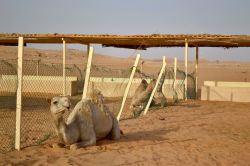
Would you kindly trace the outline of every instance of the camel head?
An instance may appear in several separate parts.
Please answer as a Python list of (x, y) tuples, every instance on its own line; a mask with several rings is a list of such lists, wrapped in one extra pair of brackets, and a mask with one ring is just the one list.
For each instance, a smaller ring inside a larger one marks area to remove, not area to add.
[(148, 84), (146, 80), (144, 79), (142, 79), (141, 84), (145, 89), (147, 88)]
[(64, 96), (59, 96), (52, 98), (50, 101), (50, 110), (52, 114), (52, 115), (57, 116), (62, 116), (64, 114), (65, 110), (69, 110), (71, 104), (69, 98)]
[(151, 81), (148, 85), (146, 91), (151, 93), (153, 90), (156, 84), (156, 79), (155, 79), (151, 80)]

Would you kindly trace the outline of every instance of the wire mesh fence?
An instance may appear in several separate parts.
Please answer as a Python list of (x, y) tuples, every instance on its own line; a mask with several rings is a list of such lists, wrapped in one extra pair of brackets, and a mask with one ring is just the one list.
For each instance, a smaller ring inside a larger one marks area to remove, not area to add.
[[(63, 95), (63, 68), (63, 64), (47, 63), (42, 63), (38, 61), (31, 61), (25, 60), (23, 64), (23, 91), (21, 132), (21, 148), (33, 145), (41, 144), (46, 143), (52, 139), (56, 139), (55, 131), (49, 108), (49, 103), (46, 101), (54, 96)], [(73, 106), (81, 97), (76, 97), (81, 94), (83, 87), (83, 78), (84, 74), (83, 65), (82, 67), (72, 64), (68, 64), (65, 66), (66, 78), (66, 95), (73, 96), (77, 96), (72, 99)]]
[(88, 89), (89, 94), (93, 89), (97, 89), (101, 91), (105, 99), (104, 102), (109, 108), (111, 112), (112, 112), (117, 116), (119, 111), (121, 107), (122, 99), (125, 92), (126, 87), (128, 83), (131, 72), (131, 68), (133, 68), (133, 60), (120, 59), (120, 60), (113, 64), (112, 63), (106, 64), (108, 63), (97, 63), (93, 62), (94, 65), (92, 65), (90, 76), (90, 83)]
[[(32, 145), (36, 145), (48, 143), (57, 139), (47, 100), (55, 96), (63, 94), (63, 64), (51, 63), (39, 60), (23, 60), (23, 84), (22, 103), (21, 126), (21, 148), (27, 147)], [(120, 109), (123, 97), (134, 63), (134, 59), (120, 59), (114, 63), (100, 62), (93, 60), (91, 69), (89, 86), (88, 90), (89, 92), (93, 89), (99, 89), (105, 97), (105, 103), (116, 116)], [(0, 120), (0, 140), (2, 140), (0, 147), (0, 152), (2, 153), (13, 150), (15, 143), (16, 103), (17, 79), (17, 59), (12, 60), (0, 60)], [(69, 95), (72, 103), (73, 108), (77, 102), (81, 100), (85, 76), (86, 60), (83, 64), (67, 64), (65, 68), (66, 70), (66, 95)], [(135, 74), (121, 118), (121, 120), (134, 117), (129, 107), (133, 94), (140, 83), (142, 79), (147, 79), (148, 83), (152, 78), (157, 78), (161, 67), (160, 63), (146, 62), (142, 68), (143, 61), (140, 61)], [(174, 87), (174, 71), (173, 67), (167, 67), (165, 73), (164, 94), (168, 97), (178, 100), (183, 99), (185, 74), (182, 70), (177, 69), (177, 80)], [(189, 73), (188, 77), (190, 90), (188, 94), (191, 94), (189, 98), (193, 97), (194, 89), (194, 75)], [(69, 116), (66, 113), (65, 119)]]
[[(16, 113), (15, 115), (16, 107), (16, 101), (17, 79), (17, 65), (16, 60), (3, 60), (1, 61), (0, 62), (0, 120), (0, 137), (1, 142), (0, 147), (0, 152), (2, 152), (9, 151), (14, 149), (15, 141), (15, 131)], [(11, 75), (10, 79), (6, 79), (6, 75)]]
[[(23, 84), (22, 103), (21, 126), (21, 148), (44, 143), (55, 137), (55, 134), (47, 100), (57, 95), (62, 95), (63, 83), (62, 75), (63, 69), (62, 64), (44, 63), (32, 60), (23, 60)], [(2, 141), (0, 145), (0, 152), (6, 152), (14, 149), (15, 141), (16, 105), (17, 77), (17, 59), (12, 60), (0, 60), (0, 120), (0, 138)], [(79, 97), (76, 97), (82, 92), (83, 82), (84, 70), (79, 68), (81, 67), (74, 64), (72, 65), (66, 65), (66, 75), (67, 81), (66, 88), (67, 95), (74, 96), (72, 99), (72, 103), (76, 103)]]

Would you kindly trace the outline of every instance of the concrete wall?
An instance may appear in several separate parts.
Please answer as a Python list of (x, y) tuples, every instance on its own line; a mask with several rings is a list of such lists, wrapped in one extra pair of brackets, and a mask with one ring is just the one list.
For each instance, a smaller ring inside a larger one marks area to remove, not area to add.
[(214, 81), (204, 81), (204, 86), (208, 86), (219, 87), (243, 87), (248, 88), (246, 87), (250, 88), (250, 82), (230, 82)]
[(204, 84), (206, 86), (202, 86), (201, 91), (201, 100), (216, 101), (223, 101), (242, 102), (250, 102), (250, 83), (244, 82), (221, 82), (209, 81), (205, 81)]
[[(23, 77), (23, 93), (36, 93), (53, 94), (55, 95), (62, 94), (63, 88), (63, 78), (59, 76), (27, 76), (27, 75)], [(123, 97), (125, 89), (129, 80), (128, 78), (111, 78), (95, 77), (91, 77), (89, 85), (88, 92), (90, 92), (92, 88), (98, 89), (102, 92), (105, 97)], [(11, 93), (15, 93), (17, 88), (17, 75), (0, 75), (0, 94)], [(79, 86), (79, 84), (83, 84), (83, 82), (77, 81), (77, 77), (66, 77), (66, 94), (71, 96), (83, 93), (82, 92), (82, 87), (84, 86)], [(163, 86), (163, 92), (167, 98), (173, 98), (174, 92), (172, 86), (174, 81), (170, 79), (166, 79)], [(182, 80), (176, 80), (176, 91), (179, 99), (184, 99), (184, 85)], [(128, 97), (132, 97), (136, 89), (139, 85), (142, 79), (133, 79), (133, 81), (129, 92)], [(150, 81), (150, 79), (147, 79), (148, 84)]]
[[(102, 92), (105, 97), (122, 97), (124, 94), (125, 89), (127, 85), (129, 79), (127, 78), (107, 78), (95, 77), (91, 77), (90, 80), (90, 82), (88, 91), (89, 93), (92, 88), (98, 89)], [(174, 92), (172, 88), (173, 80), (167, 79), (166, 79), (163, 86), (163, 93), (165, 94), (167, 98), (173, 98)], [(176, 92), (177, 90), (178, 99), (183, 99), (184, 97), (184, 86), (182, 81), (181, 80), (177, 80), (176, 83)], [(128, 92), (128, 97), (132, 97), (134, 94), (136, 89), (139, 85), (141, 81), (141, 79), (133, 79), (133, 80), (129, 93)], [(147, 79), (146, 80), (149, 84), (150, 80), (151, 79)]]
[[(27, 76), (27, 75), (23, 77), (23, 92), (26, 93), (36, 93), (55, 94), (62, 94), (63, 88), (63, 81), (62, 77), (54, 76)], [(2, 75), (0, 78), (0, 94), (11, 93), (15, 93), (17, 88), (17, 76), (13, 75)], [(71, 96), (77, 94), (77, 77), (67, 77), (66, 80), (66, 94)]]

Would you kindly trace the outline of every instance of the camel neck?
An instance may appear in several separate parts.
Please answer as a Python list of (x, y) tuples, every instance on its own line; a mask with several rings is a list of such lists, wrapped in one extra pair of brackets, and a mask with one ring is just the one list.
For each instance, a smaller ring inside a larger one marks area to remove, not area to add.
[(63, 128), (64, 129), (66, 129), (66, 124), (62, 116), (61, 117), (55, 118), (55, 123), (57, 130), (59, 130)]

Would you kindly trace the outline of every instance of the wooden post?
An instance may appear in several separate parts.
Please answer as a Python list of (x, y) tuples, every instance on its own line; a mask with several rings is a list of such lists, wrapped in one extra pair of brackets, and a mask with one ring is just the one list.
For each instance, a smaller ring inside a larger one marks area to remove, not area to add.
[(82, 100), (86, 99), (87, 95), (89, 81), (90, 73), (91, 66), (93, 53), (93, 47), (89, 47), (89, 44), (88, 46), (88, 60), (86, 69), (86, 73), (84, 82), (84, 86)]
[(185, 39), (185, 100), (187, 100), (187, 84), (188, 72), (187, 68), (188, 69), (187, 67), (188, 63), (188, 41), (189, 40)]
[(66, 96), (66, 40), (65, 42), (64, 38), (62, 38), (63, 42), (63, 95)]
[(145, 109), (143, 114), (146, 115), (147, 112), (152, 101), (154, 95), (156, 91), (158, 85), (163, 73), (165, 70), (166, 65), (165, 56), (163, 56), (163, 64), (159, 75), (157, 79), (156, 84), (151, 94), (148, 102)]
[(174, 60), (174, 91), (176, 88), (176, 83), (177, 69), (177, 57), (175, 57)]
[(90, 44), (87, 44), (87, 54), (89, 54), (90, 48)]
[(141, 73), (143, 73), (143, 67), (144, 61), (142, 61), (141, 64)]
[(140, 58), (140, 54), (137, 54), (137, 56), (134, 64), (133, 69), (130, 76), (129, 81), (125, 90), (125, 91), (122, 102), (120, 110), (118, 114), (117, 119), (119, 122), (120, 117), (124, 107), (125, 103), (130, 87), (132, 83), (133, 78), (138, 64)]
[(16, 125), (15, 142), (15, 149), (20, 150), (20, 142), (21, 122), (21, 118), (22, 100), (22, 82), (23, 77), (22, 73), (23, 59), (23, 51), (24, 41), (23, 37), (19, 37), (18, 40), (18, 74), (18, 80), (17, 91), (16, 108)]
[(195, 87), (196, 85), (195, 89), (196, 95), (196, 99), (198, 99), (198, 63), (199, 53), (199, 49), (200, 48), (196, 47), (196, 57), (195, 72)]
[(37, 60), (37, 68), (36, 75), (39, 76), (39, 66), (40, 60)]

